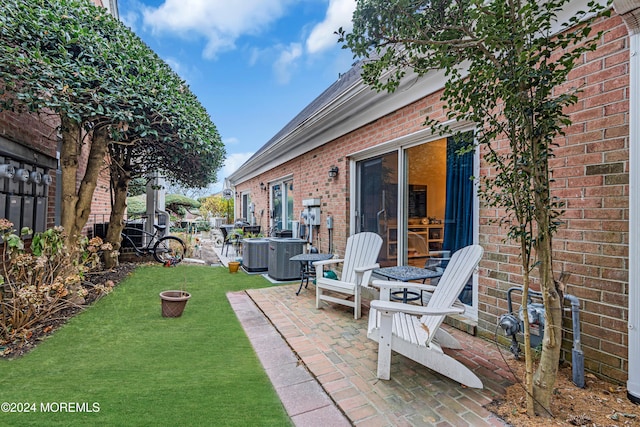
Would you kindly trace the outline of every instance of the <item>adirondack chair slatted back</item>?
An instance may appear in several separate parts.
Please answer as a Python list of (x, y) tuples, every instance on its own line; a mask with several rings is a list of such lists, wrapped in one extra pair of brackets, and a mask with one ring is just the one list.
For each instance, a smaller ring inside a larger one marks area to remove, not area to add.
[[(427, 307), (438, 308), (451, 307), (454, 303), (473, 273), (481, 259), (483, 254), (483, 248), (478, 245), (472, 245), (461, 249), (454, 253), (437, 285), (436, 289), (428, 302)], [(445, 316), (423, 316), (421, 320), (422, 324), (426, 327), (429, 332), (429, 342), (434, 335), (434, 332), (438, 330)]]
[[(378, 234), (370, 232), (362, 232), (348, 237), (345, 253), (343, 268), (340, 281), (354, 283), (357, 279), (354, 268), (368, 266), (376, 263), (382, 244), (383, 240)], [(372, 271), (370, 270), (364, 273), (361, 284), (365, 286), (369, 283)]]

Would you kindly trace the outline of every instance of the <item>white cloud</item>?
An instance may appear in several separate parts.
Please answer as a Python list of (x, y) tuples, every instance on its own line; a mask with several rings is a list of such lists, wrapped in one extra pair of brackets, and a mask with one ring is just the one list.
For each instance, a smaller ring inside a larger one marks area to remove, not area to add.
[(334, 33), (341, 27), (348, 32), (352, 29), (352, 16), (356, 6), (356, 0), (331, 0), (324, 20), (313, 28), (306, 42), (306, 50), (312, 54), (320, 52), (335, 46), (339, 37)]
[[(260, 34), (286, 14), (288, 5), (302, 0), (244, 0), (237, 2), (230, 2), (226, 0), (163, 0), (159, 6), (147, 6), (141, 5), (143, 25), (155, 34), (170, 33), (186, 38), (198, 38), (206, 40), (202, 53), (205, 58), (212, 59), (222, 52), (234, 49), (237, 39), (244, 35), (255, 35)], [(337, 45), (337, 35), (333, 33), (341, 27), (349, 31), (352, 27), (351, 19), (356, 6), (356, 0), (328, 0), (324, 20), (314, 26), (305, 41), (292, 41), (288, 44), (278, 44), (268, 48), (254, 49), (249, 62), (252, 66), (261, 61), (273, 61), (272, 66), (275, 77), (280, 84), (287, 84), (303, 56), (320, 53)], [(125, 18), (132, 26), (137, 25), (136, 17), (132, 15)], [(178, 74), (186, 74), (185, 70), (171, 64)]]
[(225, 161), (225, 163), (220, 172), (220, 177), (225, 178), (232, 174), (254, 154), (253, 152), (248, 152), (246, 153), (233, 153), (228, 155)]
[(271, 23), (279, 18), (284, 14), (286, 5), (291, 0), (244, 0), (237, 2), (231, 2), (227, 0), (167, 0), (157, 8), (148, 7), (143, 10), (144, 23), (157, 33), (166, 32), (173, 32), (184, 36), (193, 35), (204, 37), (207, 41), (203, 54), (206, 58), (214, 58), (219, 52), (233, 48), (238, 37), (244, 34), (257, 34)]
[(170, 66), (170, 67), (175, 73), (185, 80), (188, 80), (184, 77), (187, 73), (185, 68), (182, 63), (178, 60), (170, 57), (163, 60)]
[[(254, 154), (253, 152), (248, 152), (246, 153), (236, 153), (228, 154), (224, 164), (220, 171), (218, 173), (218, 182), (207, 187), (208, 193), (213, 194), (222, 191), (225, 179), (234, 172)], [(230, 140), (237, 142), (237, 138), (230, 138), (225, 140), (225, 144), (228, 144)]]
[(129, 12), (125, 14), (121, 14), (119, 17), (122, 22), (123, 22), (125, 26), (129, 27), (132, 31), (136, 32), (139, 16), (136, 12), (130, 11)]
[(291, 43), (289, 46), (282, 50), (277, 60), (273, 65), (273, 67), (278, 83), (283, 84), (288, 83), (294, 70), (296, 69), (296, 60), (302, 56), (302, 45), (299, 43)]

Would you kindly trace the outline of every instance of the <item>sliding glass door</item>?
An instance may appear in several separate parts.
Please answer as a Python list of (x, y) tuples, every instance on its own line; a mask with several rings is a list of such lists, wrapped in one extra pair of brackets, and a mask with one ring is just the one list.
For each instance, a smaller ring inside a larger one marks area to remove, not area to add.
[[(474, 153), (459, 154), (459, 149), (468, 143), (447, 138), (405, 149), (406, 175), (404, 212), (406, 216), (406, 224), (401, 239), (406, 239), (406, 251), (402, 260), (404, 264), (420, 267), (446, 267), (451, 254), (464, 247), (473, 243), (474, 206), (473, 177)], [(473, 306), (473, 288), (471, 280), (459, 298), (465, 304)]]
[(356, 213), (356, 232), (370, 231), (379, 234), (384, 240), (383, 247), (378, 260), (383, 266), (394, 265), (397, 254), (397, 246), (395, 236), (391, 243), (387, 237), (391, 227), (397, 227), (398, 166), (398, 152), (393, 152), (381, 156), (365, 160), (357, 164), (358, 195)]
[[(356, 162), (357, 179), (356, 216), (356, 231), (373, 231), (383, 237), (383, 247), (378, 261), (382, 266), (409, 265), (420, 267), (445, 266), (451, 254), (461, 248), (474, 242), (474, 193), (472, 180), (474, 164), (474, 153), (458, 154), (463, 142), (455, 142), (453, 138), (443, 138), (425, 143), (399, 148), (388, 153)], [(473, 305), (473, 293), (470, 284), (460, 299), (466, 304)]]

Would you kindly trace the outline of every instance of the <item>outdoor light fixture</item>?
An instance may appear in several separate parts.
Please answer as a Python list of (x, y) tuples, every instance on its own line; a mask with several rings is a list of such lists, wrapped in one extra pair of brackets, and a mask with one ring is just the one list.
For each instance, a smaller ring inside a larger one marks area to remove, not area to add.
[(331, 167), (328, 172), (328, 176), (331, 178), (335, 178), (338, 174), (339, 169), (338, 168), (337, 166), (331, 166)]
[(2, 164), (4, 165), (0, 165), (0, 178), (10, 178), (10, 179), (14, 177), (16, 171), (14, 166), (10, 164)]
[(233, 190), (229, 189), (230, 188), (226, 188), (222, 190), (222, 195), (224, 199), (228, 200), (232, 198), (233, 198)]
[(260, 182), (260, 184), (259, 185), (261, 190), (264, 191), (266, 190), (266, 186), (265, 186), (264, 182)]

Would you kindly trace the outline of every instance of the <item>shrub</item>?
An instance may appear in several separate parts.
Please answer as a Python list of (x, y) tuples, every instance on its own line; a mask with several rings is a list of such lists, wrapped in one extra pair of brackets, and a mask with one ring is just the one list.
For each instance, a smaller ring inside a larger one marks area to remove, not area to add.
[[(111, 290), (113, 283), (94, 285), (86, 281), (86, 273), (100, 268), (100, 252), (110, 248), (99, 237), (89, 240), (85, 237), (80, 239), (78, 253), (70, 253), (64, 242), (65, 237), (62, 229), (58, 227), (34, 234), (28, 250), (22, 238), (13, 232), (13, 224), (5, 219), (0, 219), (0, 235), (2, 239), (2, 252), (0, 282), (0, 344), (19, 341), (27, 341), (32, 335), (35, 329), (44, 327), (47, 322), (65, 317), (64, 310), (84, 305), (88, 294), (97, 298)], [(25, 228), (21, 231), (22, 236), (32, 234), (32, 230)]]

